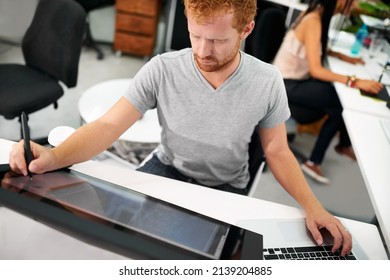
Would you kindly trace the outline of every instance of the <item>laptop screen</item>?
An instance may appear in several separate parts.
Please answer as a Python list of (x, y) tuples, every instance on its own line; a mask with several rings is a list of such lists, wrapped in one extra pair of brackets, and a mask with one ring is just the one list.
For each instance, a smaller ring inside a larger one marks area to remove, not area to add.
[[(116, 185), (70, 170), (52, 172), (40, 175), (34, 175), (32, 180), (27, 176), (16, 175), (10, 172), (3, 174), (1, 181), (1, 191), (11, 192), (45, 204), (61, 208), (72, 215), (100, 224), (125, 233), (129, 236), (136, 236), (142, 239), (152, 240), (171, 250), (177, 250), (189, 258), (199, 258), (220, 259), (224, 248), (231, 226), (224, 223), (168, 203)], [(140, 256), (147, 258), (150, 251), (145, 248), (145, 256)], [(165, 258), (163, 255), (158, 257)]]

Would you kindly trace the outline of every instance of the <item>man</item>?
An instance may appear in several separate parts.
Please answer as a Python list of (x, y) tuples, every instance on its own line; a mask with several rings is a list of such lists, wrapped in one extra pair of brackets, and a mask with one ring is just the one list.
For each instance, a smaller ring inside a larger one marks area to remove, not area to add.
[[(324, 241), (318, 229), (325, 228), (334, 236), (334, 251), (342, 246), (342, 255), (348, 253), (352, 246), (351, 236), (341, 223), (324, 209), (311, 191), (296, 160), (288, 147), (284, 121), (290, 116), (282, 77), (274, 66), (262, 62), (240, 51), (240, 44), (253, 30), (256, 11), (256, 0), (184, 0), (192, 48), (156, 56), (141, 69), (134, 78), (126, 94), (101, 118), (80, 128), (69, 138), (56, 148), (47, 149), (32, 142), (32, 148), (34, 159), (28, 168), (31, 172), (41, 173), (90, 159), (107, 148), (147, 110), (157, 107), (160, 122), (162, 126), (162, 136), (159, 151), (141, 170), (159, 175), (221, 189), (239, 192), (244, 188), (248, 180), (247, 150), (254, 127), (260, 127), (259, 132), (264, 151), (270, 168), (281, 185), (297, 200), (307, 213), (307, 225), (318, 245)], [(13, 169), (27, 175), (22, 141), (10, 153), (10, 164)]]

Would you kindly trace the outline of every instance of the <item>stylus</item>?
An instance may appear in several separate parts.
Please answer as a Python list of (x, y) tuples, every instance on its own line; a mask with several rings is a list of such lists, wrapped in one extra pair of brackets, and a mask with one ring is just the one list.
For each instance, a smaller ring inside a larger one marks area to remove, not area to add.
[(380, 83), (383, 77), (384, 73), (386, 69), (387, 68), (384, 68), (381, 73), (379, 77), (378, 82)]
[(25, 112), (22, 112), (21, 117), (22, 135), (24, 142), (24, 147), (25, 157), (27, 168), (28, 175), (32, 178), (32, 174), (29, 169), (29, 166), (32, 160), (32, 154), (30, 144), (30, 139), (28, 123), (27, 116)]

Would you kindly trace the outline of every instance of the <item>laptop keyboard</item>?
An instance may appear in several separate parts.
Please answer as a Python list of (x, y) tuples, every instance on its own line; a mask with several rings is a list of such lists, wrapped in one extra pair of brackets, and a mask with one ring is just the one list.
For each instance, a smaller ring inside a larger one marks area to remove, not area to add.
[(339, 250), (332, 254), (332, 246), (310, 246), (308, 247), (297, 247), (275, 248), (267, 248), (263, 249), (263, 255), (264, 260), (356, 260), (355, 256), (351, 252), (348, 256), (342, 257)]

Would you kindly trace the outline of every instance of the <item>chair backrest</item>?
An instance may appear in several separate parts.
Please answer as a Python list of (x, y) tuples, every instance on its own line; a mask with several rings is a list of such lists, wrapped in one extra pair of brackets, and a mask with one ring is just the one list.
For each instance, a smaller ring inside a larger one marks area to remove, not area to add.
[(258, 131), (258, 128), (256, 128), (253, 133), (251, 137), (251, 141), (249, 144), (248, 152), (249, 154), (248, 167), (250, 179), (247, 185), (247, 196), (252, 197), (255, 192), (256, 188), (259, 184), (260, 176), (265, 166), (265, 157), (261, 143), (260, 138)]
[(86, 14), (84, 10), (76, 1), (70, 0), (40, 0), (36, 10), (32, 21), (23, 38), (22, 45), (22, 49), (26, 65), (47, 73), (56, 79), (62, 82), (68, 87), (74, 87), (77, 83), (78, 67), (83, 38), (85, 32)]
[[(252, 54), (257, 58), (268, 63), (272, 62), (283, 40), (286, 30), (285, 23), (287, 14), (281, 9), (271, 7), (262, 12), (256, 22), (252, 43)], [(253, 196), (259, 184), (260, 176), (264, 168), (266, 163), (264, 154), (259, 135), (257, 129), (254, 130), (249, 147), (249, 169), (250, 179), (247, 188), (247, 196)]]
[(115, 0), (76, 0), (76, 2), (77, 2), (88, 12), (98, 8), (110, 5), (114, 5), (115, 4)]
[(281, 9), (274, 7), (268, 8), (262, 12), (257, 20), (255, 25), (252, 43), (252, 48), (253, 56), (265, 62), (271, 63), (275, 56), (283, 40), (286, 31), (286, 27), (285, 23), (287, 14)]

